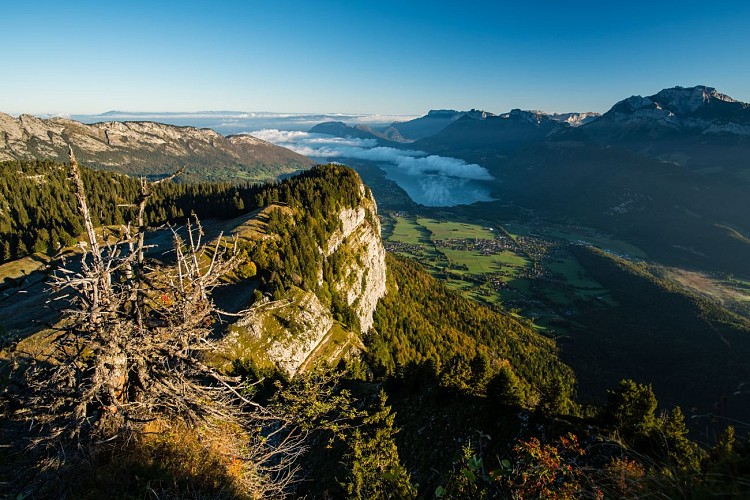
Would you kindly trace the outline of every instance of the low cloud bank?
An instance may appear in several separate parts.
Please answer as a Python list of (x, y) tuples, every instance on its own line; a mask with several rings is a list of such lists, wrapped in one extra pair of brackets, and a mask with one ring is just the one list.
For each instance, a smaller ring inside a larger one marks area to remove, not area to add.
[(285, 113), (263, 112), (215, 111), (193, 112), (143, 112), (111, 111), (106, 113), (93, 115), (72, 115), (73, 119), (88, 123), (92, 123), (104, 121), (142, 120), (153, 121), (175, 125), (211, 128), (222, 134), (229, 135), (249, 130), (268, 129), (293, 130), (305, 131), (315, 124), (327, 121), (343, 121), (347, 123), (359, 123), (377, 127), (385, 127), (396, 121), (407, 121), (417, 117), (409, 115), (349, 114), (333, 113)]
[(475, 164), (471, 164), (459, 159), (434, 155), (428, 155), (422, 151), (397, 149), (389, 147), (377, 146), (376, 139), (341, 138), (328, 135), (294, 131), (282, 131), (274, 129), (266, 129), (251, 132), (251, 135), (275, 144), (285, 147), (303, 155), (326, 160), (344, 158), (358, 159), (370, 161), (392, 163), (404, 174), (414, 176), (429, 175), (481, 181), (488, 181), (494, 179), (485, 168)]
[(488, 181), (494, 179), (485, 168), (475, 164), (469, 164), (462, 160), (454, 158), (435, 155), (431, 155), (423, 158), (403, 157), (397, 162), (398, 166), (402, 168), (412, 175), (431, 174), (441, 175), (463, 179)]

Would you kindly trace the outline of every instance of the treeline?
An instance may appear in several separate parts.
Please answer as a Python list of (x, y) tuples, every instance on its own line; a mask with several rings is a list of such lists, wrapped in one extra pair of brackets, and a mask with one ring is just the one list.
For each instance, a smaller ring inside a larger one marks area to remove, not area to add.
[[(319, 248), (341, 224), (338, 214), (344, 209), (357, 206), (365, 194), (356, 171), (341, 166), (320, 166), (283, 181), (263, 184), (201, 183), (164, 182), (155, 185), (146, 208), (147, 225), (153, 227), (169, 222), (181, 222), (193, 212), (202, 218), (232, 218), (261, 207), (280, 205), (286, 210), (271, 210), (266, 232), (277, 237), (266, 240), (241, 242), (249, 261), (257, 266), (262, 290), (278, 297), (292, 285), (313, 291), (333, 310), (337, 318), (354, 329), (358, 328), (356, 315), (339, 293), (327, 285), (338, 278), (344, 263), (334, 259), (324, 262)], [(78, 242), (84, 230), (70, 184), (67, 165), (50, 161), (0, 162), (0, 264), (35, 253), (53, 254)], [(135, 221), (141, 181), (125, 175), (81, 168), (91, 214), (95, 225), (120, 225)], [(322, 269), (325, 279), (322, 285), (317, 278)]]
[[(325, 217), (335, 215), (342, 208), (353, 207), (358, 205), (363, 194), (361, 190), (361, 181), (357, 173), (350, 168), (334, 164), (319, 165), (297, 175), (277, 183), (264, 186), (258, 195), (257, 202), (259, 206), (266, 206), (275, 203), (285, 203), (291, 207), (311, 214), (316, 217)], [(331, 219), (329, 228), (333, 228), (337, 223)]]
[[(0, 263), (20, 258), (35, 252), (53, 254), (60, 249), (75, 244), (84, 230), (68, 177), (68, 169), (66, 165), (50, 161), (14, 161), (0, 163)], [(147, 206), (147, 223), (152, 226), (183, 219), (194, 211), (204, 218), (214, 217), (227, 218), (243, 214), (258, 205), (257, 194), (264, 188), (258, 184), (204, 183), (161, 183), (156, 186)], [(124, 175), (82, 168), (82, 174), (94, 225), (119, 225), (133, 220), (140, 193), (139, 180)]]

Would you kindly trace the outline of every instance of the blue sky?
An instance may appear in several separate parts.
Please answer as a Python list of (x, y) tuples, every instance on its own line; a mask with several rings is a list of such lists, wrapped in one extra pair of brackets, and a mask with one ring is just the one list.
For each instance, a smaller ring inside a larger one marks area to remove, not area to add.
[(243, 110), (250, 111), (421, 114), (432, 108), (480, 108), (499, 113), (516, 107), (554, 112), (595, 110), (604, 112), (616, 101), (634, 94), (649, 95), (669, 86), (707, 84), (742, 101), (750, 101), (750, 2), (660, 1), (641, 2), (571, 1), (351, 1), (265, 1), (261, 2), (139, 1), (41, 1), (5, 2), (0, 7), (0, 35), (4, 39), (0, 85), (0, 111), (11, 113), (98, 113), (110, 110), (153, 111)]

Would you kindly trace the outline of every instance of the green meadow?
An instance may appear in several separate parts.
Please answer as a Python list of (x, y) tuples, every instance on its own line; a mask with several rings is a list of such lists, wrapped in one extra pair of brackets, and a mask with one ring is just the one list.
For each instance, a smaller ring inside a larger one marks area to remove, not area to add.
[(461, 239), (480, 239), (491, 240), (495, 238), (495, 233), (491, 230), (489, 226), (484, 226), (462, 222), (448, 221), (439, 221), (428, 218), (418, 218), (416, 222), (431, 233), (434, 240)]
[(515, 222), (503, 224), (503, 228), (507, 231), (510, 236), (516, 240), (521, 236), (535, 236), (563, 240), (569, 242), (584, 242), (601, 249), (639, 259), (643, 259), (648, 256), (643, 250), (627, 242), (610, 238), (597, 234), (592, 230), (581, 228), (572, 229), (568, 227), (563, 228), (553, 227), (529, 226)]
[[(441, 220), (429, 217), (408, 217), (393, 216), (384, 222), (386, 241), (411, 245), (397, 252), (418, 261), (435, 276), (445, 280), (449, 288), (480, 302), (496, 305), (509, 305), (522, 311), (524, 316), (535, 318), (534, 325), (538, 330), (559, 329), (548, 325), (563, 312), (575, 307), (579, 301), (594, 301), (614, 304), (608, 289), (592, 278), (573, 255), (566, 250), (568, 244), (582, 241), (609, 251), (636, 257), (646, 256), (641, 250), (627, 243), (596, 234), (585, 229), (526, 225), (512, 222), (499, 226), (484, 222), (472, 223), (456, 220)], [(552, 254), (535, 263), (524, 251), (526, 245), (533, 244), (524, 240), (521, 236), (531, 236), (551, 242)], [(517, 243), (516, 249), (493, 249), (497, 253), (489, 253), (473, 247), (507, 234)], [(466, 240), (466, 249), (439, 247), (436, 242), (448, 240)], [(544, 269), (540, 275), (533, 271), (535, 265)]]

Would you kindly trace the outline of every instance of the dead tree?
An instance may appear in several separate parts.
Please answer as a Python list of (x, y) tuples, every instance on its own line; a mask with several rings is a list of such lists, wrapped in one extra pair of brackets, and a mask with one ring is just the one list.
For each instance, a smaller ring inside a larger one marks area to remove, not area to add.
[(190, 221), (182, 233), (173, 230), (175, 261), (171, 266), (145, 258), (145, 208), (154, 184), (142, 180), (136, 228), (124, 227), (116, 239), (105, 227), (97, 232), (90, 217), (80, 167), (70, 150), (70, 176), (88, 240), (82, 251), (79, 269), (61, 269), (50, 281), (64, 302), (63, 316), (46, 359), (27, 359), (21, 400), (27, 411), (25, 418), (36, 432), (33, 448), (53, 450), (46, 466), (59, 469), (71, 457), (91, 452), (103, 443), (136, 435), (148, 421), (175, 421), (204, 433), (229, 427), (239, 429), (234, 449), (225, 451), (244, 464), (243, 485), (256, 495), (282, 496), (297, 467), (295, 460), (302, 452), (305, 433), (292, 420), (274, 413), (243, 396), (237, 379), (222, 375), (206, 362), (203, 353), (214, 348), (212, 323), (218, 319), (210, 292), (238, 263), (234, 246), (220, 237), (207, 246), (199, 220)]

